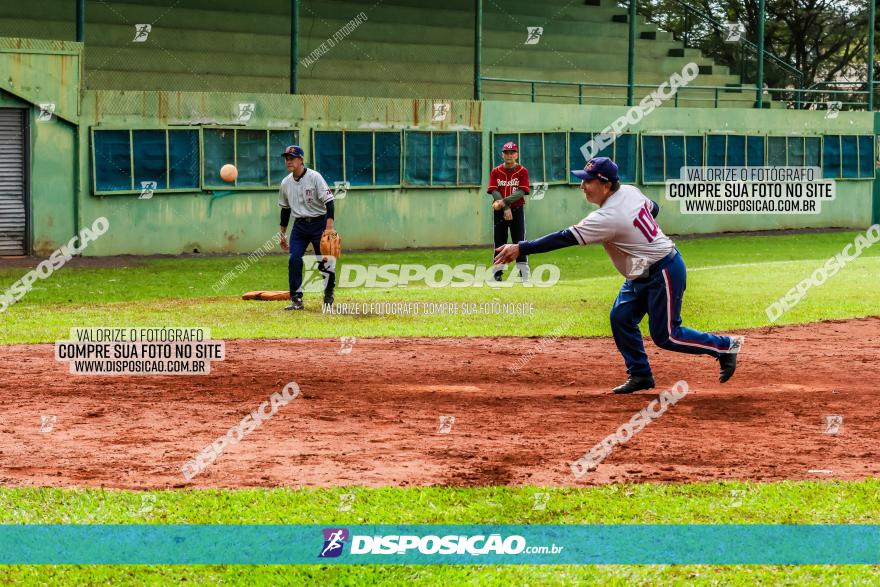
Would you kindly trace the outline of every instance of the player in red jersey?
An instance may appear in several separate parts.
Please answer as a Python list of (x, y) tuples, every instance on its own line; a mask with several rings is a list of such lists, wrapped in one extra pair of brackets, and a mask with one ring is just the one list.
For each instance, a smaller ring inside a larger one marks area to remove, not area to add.
[[(526, 230), (524, 209), (525, 201), (524, 196), (530, 193), (528, 169), (518, 163), (518, 147), (514, 142), (503, 144), (502, 151), (503, 164), (492, 169), (487, 192), (493, 196), (492, 206), (494, 210), (494, 250), (508, 242), (508, 232), (512, 243), (517, 243), (525, 239)], [(521, 255), (516, 258), (516, 264), (521, 280), (525, 283), (529, 278), (529, 268), (526, 255)], [(493, 265), (492, 270), (496, 281), (501, 281), (504, 265)]]

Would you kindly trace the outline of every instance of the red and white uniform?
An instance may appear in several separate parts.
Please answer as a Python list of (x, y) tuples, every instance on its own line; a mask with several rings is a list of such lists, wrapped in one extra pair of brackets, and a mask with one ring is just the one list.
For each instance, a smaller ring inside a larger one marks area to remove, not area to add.
[[(518, 164), (512, 169), (506, 169), (503, 163), (491, 170), (487, 192), (490, 193), (497, 190), (501, 195), (502, 198), (510, 196), (514, 190), (519, 189), (528, 194), (530, 193), (530, 186), (528, 172), (524, 166)], [(509, 205), (512, 210), (523, 206), (525, 202), (524, 198), (520, 198)]]

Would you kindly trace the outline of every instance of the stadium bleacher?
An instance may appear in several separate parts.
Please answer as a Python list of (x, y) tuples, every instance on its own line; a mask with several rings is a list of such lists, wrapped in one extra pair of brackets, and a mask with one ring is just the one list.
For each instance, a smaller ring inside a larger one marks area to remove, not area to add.
[[(121, 0), (111, 3), (87, 2), (84, 86), (88, 89), (212, 91), (278, 93), (289, 92), (290, 19), (288, 3), (266, 0), (247, 2), (247, 12), (242, 12), (240, 3), (229, 0), (190, 0), (180, 5), (156, 6), (155, 2)], [(473, 0), (450, 0), (427, 11), (422, 0), (386, 0), (380, 4), (334, 0), (305, 0), (300, 4), (298, 94), (465, 99), (473, 98), (474, 6)], [(482, 81), (483, 99), (599, 104), (624, 104), (626, 93), (628, 24), (626, 9), (609, 0), (547, 0), (537, 3), (526, 0), (509, 0), (502, 3), (484, 1), (481, 76), (522, 82)], [(715, 86), (723, 89), (690, 89), (680, 94), (679, 106), (751, 107), (754, 102), (754, 85), (742, 85), (739, 77), (638, 16), (636, 50), (636, 82), (641, 85), (655, 87), (692, 60), (700, 66), (700, 76), (691, 86)], [(3, 5), (0, 35), (71, 40), (74, 26), (73, 3), (62, 0), (35, 0), (26, 4)], [(313, 63), (303, 59), (363, 11), (368, 20)], [(152, 29), (146, 42), (132, 43), (136, 23), (151, 23)], [(540, 41), (526, 45), (527, 27), (543, 27)], [(530, 80), (568, 82), (572, 85), (539, 84), (533, 97)], [(636, 99), (650, 92), (651, 87), (637, 87)], [(610, 88), (576, 84), (618, 84)]]

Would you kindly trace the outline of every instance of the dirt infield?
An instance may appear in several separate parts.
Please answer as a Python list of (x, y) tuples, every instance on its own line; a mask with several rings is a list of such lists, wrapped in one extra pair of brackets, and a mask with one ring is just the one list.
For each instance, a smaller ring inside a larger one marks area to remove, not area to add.
[[(823, 478), (854, 479), (880, 475), (880, 427), (876, 415), (880, 389), (880, 317), (747, 332), (737, 375), (726, 385), (717, 384), (717, 363), (709, 358), (675, 354), (648, 346), (660, 390), (686, 379), (692, 392), (604, 461), (597, 470), (577, 482), (567, 466), (656, 397), (656, 392), (614, 397), (607, 390), (625, 377), (622, 363), (610, 339), (358, 339), (350, 354), (339, 354), (339, 340), (228, 340), (226, 361), (214, 362), (210, 376), (144, 377), (73, 376), (54, 357), (52, 345), (0, 346), (0, 484), (129, 488), (371, 485), (561, 485), (646, 481), (769, 480)], [(190, 482), (183, 479), (179, 468), (290, 380), (299, 383), (302, 394)], [(843, 415), (843, 425), (837, 435), (824, 433), (824, 416)], [(543, 349), (514, 374), (508, 367), (541, 343)], [(450, 433), (438, 434), (439, 417), (456, 417)], [(51, 431), (41, 431), (41, 416), (57, 416)]]

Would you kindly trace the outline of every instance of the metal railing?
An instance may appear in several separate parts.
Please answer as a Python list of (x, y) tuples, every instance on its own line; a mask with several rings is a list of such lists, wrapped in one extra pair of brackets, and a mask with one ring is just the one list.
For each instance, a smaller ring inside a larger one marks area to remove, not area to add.
[[(529, 96), (531, 102), (536, 102), (538, 98), (554, 98), (577, 99), (577, 103), (583, 105), (586, 99), (593, 103), (598, 100), (618, 100), (625, 105), (628, 83), (579, 82), (494, 77), (482, 76), (481, 82), (528, 85), (528, 92), (499, 92), (483, 87), (483, 94), (496, 94), (512, 96)], [(819, 109), (820, 106), (827, 107), (828, 97), (840, 98), (841, 106), (866, 106), (868, 92), (864, 90), (838, 90), (818, 88), (765, 88), (765, 93), (769, 94), (775, 102), (785, 103), (787, 108), (806, 109)], [(686, 100), (692, 102), (711, 102), (717, 109), (724, 94), (754, 92), (754, 88), (745, 88), (738, 86), (695, 85), (680, 86), (671, 101), (675, 107), (679, 107), (679, 100)], [(577, 88), (577, 94), (539, 93), (541, 86)], [(621, 96), (600, 95), (584, 93), (590, 89), (619, 89), (623, 91)], [(635, 89), (657, 90), (657, 86), (652, 84), (634, 84)], [(694, 96), (693, 92), (712, 93), (712, 97)], [(845, 98), (863, 96), (863, 100), (846, 99)]]
[[(822, 86), (830, 86), (837, 87), (848, 86), (852, 87), (851, 91), (856, 92), (867, 92), (867, 90), (861, 88), (866, 88), (867, 82), (863, 80), (856, 81), (823, 81), (817, 82), (809, 86), (807, 89), (815, 89), (820, 90)], [(880, 85), (880, 81), (874, 81), (873, 84), (875, 93), (877, 90), (877, 86)]]

